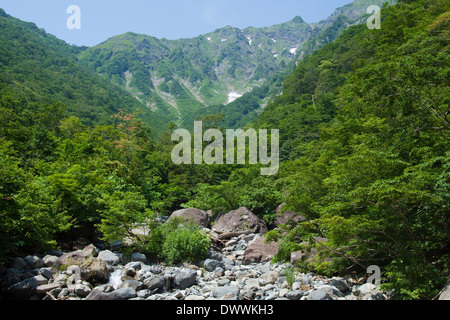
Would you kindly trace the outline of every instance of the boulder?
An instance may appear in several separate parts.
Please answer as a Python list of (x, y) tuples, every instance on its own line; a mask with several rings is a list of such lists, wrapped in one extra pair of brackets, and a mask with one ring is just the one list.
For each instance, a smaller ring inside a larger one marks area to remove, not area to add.
[(303, 290), (294, 290), (287, 292), (286, 297), (287, 298), (290, 300), (301, 300), (299, 299), (303, 296), (304, 292)]
[[(141, 262), (146, 263), (147, 259), (147, 257), (143, 254), (136, 252), (132, 254), (131, 259), (132, 262)], [(135, 269), (137, 269), (136, 267)]]
[(97, 282), (104, 283), (108, 281), (110, 276), (110, 273), (106, 262), (98, 258), (93, 258), (91, 257), (84, 262), (81, 266), (81, 276), (84, 280)]
[(53, 282), (55, 283), (44, 284), (37, 287), (36, 288), (36, 294), (39, 296), (44, 296), (47, 292), (51, 292), (50, 291), (61, 287), (59, 283)]
[(35, 290), (38, 286), (43, 285), (48, 283), (48, 281), (44, 276), (40, 275), (39, 275), (24, 280), (13, 285), (8, 288), (9, 293), (10, 293), (15, 296), (22, 299), (26, 299), (28, 298), (35, 293)]
[(265, 242), (266, 236), (262, 236), (254, 241), (245, 251), (243, 257), (242, 264), (247, 265), (253, 263), (260, 263), (269, 262), (278, 252), (278, 246), (276, 242), (270, 242), (266, 244)]
[(39, 274), (42, 275), (49, 280), (53, 278), (53, 273), (51, 269), (49, 268), (42, 268), (39, 270)]
[(213, 291), (213, 297), (217, 299), (236, 300), (239, 294), (240, 290), (238, 286), (222, 286), (220, 287), (216, 287)]
[(242, 207), (238, 209), (230, 211), (230, 212), (220, 215), (215, 221), (212, 229), (217, 232), (223, 233), (226, 232), (236, 232), (249, 231), (253, 233), (259, 233), (264, 234), (268, 232), (266, 224), (246, 207)]
[(42, 260), (44, 261), (46, 267), (52, 267), (55, 263), (57, 261), (58, 257), (54, 255), (48, 255), (44, 256)]
[(118, 289), (129, 287), (131, 287), (138, 291), (139, 290), (142, 288), (143, 283), (137, 280), (129, 279), (124, 281), (119, 285)]
[(62, 266), (76, 265), (80, 265), (83, 264), (89, 255), (84, 252), (82, 251), (84, 250), (75, 250), (77, 251), (72, 251), (64, 254), (57, 259), (54, 264), (55, 267)]
[(92, 289), (90, 286), (84, 283), (80, 283), (75, 285), (74, 286), (72, 289), (75, 294), (81, 297), (86, 297), (91, 293)]
[(183, 209), (173, 212), (169, 218), (169, 219), (180, 218), (187, 222), (188, 221), (193, 221), (200, 226), (204, 227), (209, 228), (212, 220), (212, 216), (211, 214), (196, 208), (186, 208), (188, 209)]
[(28, 255), (30, 256), (26, 256), (24, 259), (31, 268), (32, 269), (44, 267), (45, 265), (44, 261), (42, 259), (35, 255)]
[(273, 225), (275, 227), (286, 224), (289, 222), (299, 223), (300, 222), (306, 221), (305, 217), (292, 211), (287, 210), (287, 211), (282, 212), (282, 208), (286, 205), (284, 203), (277, 207), (278, 208), (274, 211), (277, 215), (274, 220)]
[(108, 265), (114, 265), (120, 262), (120, 257), (114, 253), (109, 250), (102, 250), (104, 251), (100, 251), (97, 258), (103, 261)]
[(165, 281), (164, 277), (160, 276), (154, 276), (144, 280), (144, 286), (149, 290), (153, 290), (163, 288), (165, 285)]
[(189, 269), (187, 270), (178, 272), (175, 277), (174, 280), (175, 285), (180, 289), (183, 290), (192, 286), (196, 283), (197, 275), (197, 271), (193, 269)]
[(212, 272), (218, 267), (224, 267), (224, 263), (225, 262), (212, 259), (206, 259), (204, 262), (204, 267), (206, 271)]
[(341, 297), (343, 297), (343, 294), (338, 289), (333, 286), (328, 285), (324, 285), (322, 286), (321, 286), (316, 290), (312, 292), (308, 295), (308, 300), (336, 300)]

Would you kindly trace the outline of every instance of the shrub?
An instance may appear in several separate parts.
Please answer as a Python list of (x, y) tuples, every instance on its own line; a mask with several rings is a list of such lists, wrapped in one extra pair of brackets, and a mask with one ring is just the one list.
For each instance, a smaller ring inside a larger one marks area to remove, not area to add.
[(166, 228), (170, 230), (165, 237), (162, 247), (162, 256), (168, 264), (174, 264), (182, 262), (193, 262), (205, 257), (210, 246), (210, 240), (207, 234), (200, 230), (198, 226), (192, 223), (185, 226), (179, 223), (176, 225), (167, 225)]

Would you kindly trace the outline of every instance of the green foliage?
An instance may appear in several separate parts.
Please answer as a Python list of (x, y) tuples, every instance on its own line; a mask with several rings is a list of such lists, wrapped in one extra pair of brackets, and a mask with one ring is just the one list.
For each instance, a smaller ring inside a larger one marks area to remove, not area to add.
[(210, 247), (210, 241), (209, 236), (194, 223), (189, 223), (185, 226), (179, 222), (175, 222), (175, 226), (164, 226), (167, 233), (164, 237), (161, 254), (169, 264), (174, 264), (184, 262), (195, 262), (199, 260), (204, 259)]
[[(448, 165), (449, 160), (448, 145), (450, 125), (446, 117), (450, 95), (448, 86), (449, 44), (448, 33), (443, 26), (448, 24), (449, 4), (443, 0), (403, 2), (383, 10), (382, 30), (370, 30), (363, 26), (351, 27), (335, 42), (326, 46), (305, 59), (285, 81), (282, 95), (271, 103), (254, 123), (255, 128), (281, 128), (282, 160), (279, 180), (284, 186), (281, 190), (288, 208), (305, 216), (310, 222), (291, 226), (269, 233), (269, 238), (280, 240), (280, 250), (275, 259), (288, 260), (290, 252), (301, 249), (301, 244), (314, 236), (327, 237), (327, 251), (335, 259), (333, 263), (302, 263), (302, 268), (313, 268), (322, 273), (353, 269), (363, 275), (370, 264), (379, 265), (384, 271), (383, 285), (387, 290), (395, 289), (397, 299), (428, 299), (434, 297), (445, 283), (450, 264), (449, 251)], [(312, 243), (318, 250), (322, 246)]]
[(291, 265), (290, 264), (284, 269), (286, 280), (290, 289), (292, 289), (292, 286), (295, 281), (295, 268)]

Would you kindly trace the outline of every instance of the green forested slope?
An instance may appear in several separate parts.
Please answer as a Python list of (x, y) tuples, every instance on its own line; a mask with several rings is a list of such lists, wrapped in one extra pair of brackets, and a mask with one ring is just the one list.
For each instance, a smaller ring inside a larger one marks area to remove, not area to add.
[(17, 99), (22, 99), (26, 101), (46, 103), (53, 102), (61, 102), (65, 104), (69, 113), (81, 117), (86, 124), (110, 123), (112, 115), (122, 108), (134, 112), (139, 112), (141, 116), (156, 132), (166, 129), (168, 121), (161, 117), (150, 112), (147, 107), (135, 99), (124, 90), (102, 79), (96, 74), (79, 65), (76, 56), (86, 48), (71, 46), (42, 30), (37, 28), (34, 24), (23, 22), (8, 15), (1, 9), (0, 16), (0, 95), (12, 95)]

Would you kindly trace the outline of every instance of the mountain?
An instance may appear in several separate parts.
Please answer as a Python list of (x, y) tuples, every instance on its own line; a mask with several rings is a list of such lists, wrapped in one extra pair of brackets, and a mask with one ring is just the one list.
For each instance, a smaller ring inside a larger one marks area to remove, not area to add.
[(111, 122), (111, 116), (117, 113), (122, 109), (140, 113), (141, 118), (152, 127), (156, 133), (167, 128), (168, 120), (152, 112), (125, 90), (109, 82), (80, 64), (77, 57), (86, 47), (72, 46), (38, 28), (35, 24), (21, 21), (7, 14), (0, 8), (0, 95), (10, 95), (16, 99), (29, 102), (44, 103), (61, 102), (65, 104), (69, 114), (78, 116), (88, 125)]
[[(225, 123), (232, 126), (245, 123), (254, 118), (267, 102), (270, 95), (278, 93), (281, 86), (280, 75), (287, 74), (294, 69), (296, 61), (336, 39), (348, 26), (361, 22), (362, 17), (367, 16), (368, 2), (361, 0), (357, 0), (352, 3), (337, 10), (326, 20), (310, 25), (298, 16), (285, 23), (268, 27), (240, 29), (228, 26), (194, 38), (174, 40), (160, 39), (143, 34), (127, 33), (113, 37), (98, 45), (80, 53), (79, 60), (85, 66), (124, 88), (154, 112), (167, 118), (179, 125), (192, 125), (192, 120), (208, 114), (223, 112), (226, 118)], [(264, 88), (256, 95), (247, 95), (244, 104), (253, 106), (241, 111), (239, 107), (227, 108), (232, 102), (256, 88)], [(386, 0), (370, 1), (381, 6)], [(211, 105), (216, 107), (208, 110)]]

